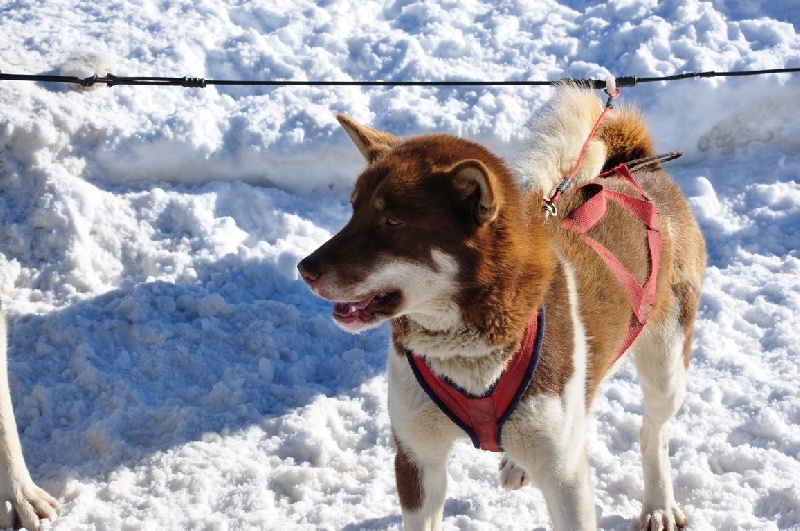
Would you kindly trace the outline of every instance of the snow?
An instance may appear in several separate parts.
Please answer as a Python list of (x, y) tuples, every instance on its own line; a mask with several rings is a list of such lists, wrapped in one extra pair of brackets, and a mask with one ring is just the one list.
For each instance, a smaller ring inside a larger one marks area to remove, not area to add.
[[(541, 87), (459, 88), (72, 87), (4, 80), (0, 85), (0, 292), (10, 323), (9, 374), (20, 435), (31, 476), (63, 504), (52, 529), (398, 529), (401, 522), (393, 475), (393, 446), (386, 406), (386, 327), (352, 337), (330, 321), (331, 305), (315, 298), (296, 277), (295, 264), (346, 223), (350, 185), (364, 163), (334, 119), (338, 111), (400, 135), (442, 131), (482, 141), (510, 160), (522, 144), (528, 119), (551, 94)], [(9, 73), (111, 74), (246, 79), (392, 80), (605, 78), (608, 74), (652, 77), (692, 71), (800, 67), (800, 6), (795, 1), (691, 0), (492, 2), (477, 0), (366, 2), (347, 0), (272, 2), (203, 1), (71, 2), (14, 2), (0, 8), (0, 70)], [(800, 529), (800, 146), (799, 79), (785, 75), (640, 84), (623, 90), (623, 101), (638, 104), (651, 124), (659, 150), (686, 152), (668, 167), (687, 194), (706, 238), (709, 254), (686, 402), (673, 424), (670, 454), (677, 497), (693, 529)], [(602, 386), (587, 433), (601, 529), (629, 530), (638, 517), (643, 492), (637, 437), (643, 406), (631, 363)], [(451, 455), (444, 528), (484, 530), (550, 527), (543, 498), (533, 486), (509, 493), (497, 487), (498, 455), (478, 452), (464, 442)]]

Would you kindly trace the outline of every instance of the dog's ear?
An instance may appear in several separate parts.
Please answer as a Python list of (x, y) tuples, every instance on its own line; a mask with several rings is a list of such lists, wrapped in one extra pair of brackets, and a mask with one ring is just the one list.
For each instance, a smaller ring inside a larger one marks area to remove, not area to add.
[(478, 226), (494, 221), (498, 214), (500, 203), (499, 191), (496, 182), (496, 178), (488, 168), (479, 160), (465, 160), (458, 163), (449, 170), (452, 181), (452, 186), (463, 201), (473, 200), (474, 218)]
[(372, 162), (382, 154), (393, 146), (401, 142), (401, 139), (389, 133), (383, 132), (360, 124), (348, 116), (341, 114), (337, 114), (337, 119), (368, 163)]

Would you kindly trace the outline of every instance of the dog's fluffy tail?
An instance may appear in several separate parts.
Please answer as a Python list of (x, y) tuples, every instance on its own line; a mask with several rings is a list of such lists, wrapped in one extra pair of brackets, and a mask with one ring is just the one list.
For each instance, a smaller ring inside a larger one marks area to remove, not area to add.
[[(523, 189), (530, 190), (541, 189), (546, 196), (550, 196), (563, 178), (572, 173), (578, 161), (581, 150), (603, 109), (602, 103), (594, 91), (565, 83), (557, 88), (554, 96), (533, 119), (527, 148), (522, 151), (515, 165), (515, 169)], [(607, 113), (594, 137), (589, 143), (579, 170), (575, 176), (575, 183), (591, 180), (603, 171), (621, 163), (655, 154), (654, 145), (644, 121), (637, 110), (623, 107), (614, 109)]]
[(645, 121), (637, 108), (623, 107), (608, 112), (597, 132), (595, 138), (603, 142), (606, 149), (606, 155), (602, 170), (608, 170), (620, 164), (651, 156), (656, 155), (654, 144)]

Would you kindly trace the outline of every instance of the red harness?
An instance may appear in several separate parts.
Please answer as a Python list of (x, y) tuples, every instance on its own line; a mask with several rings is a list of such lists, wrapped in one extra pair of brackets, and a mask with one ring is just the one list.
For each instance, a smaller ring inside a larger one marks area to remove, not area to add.
[(501, 442), (501, 434), (502, 426), (516, 407), (532, 381), (540, 355), (545, 325), (545, 312), (544, 307), (529, 321), (520, 349), (514, 356), (499, 379), (487, 392), (480, 396), (470, 395), (445, 379), (437, 376), (423, 359), (407, 349), (406, 355), (415, 376), (423, 389), (433, 401), (451, 420), (468, 434), (476, 448), (497, 452), (502, 451)]
[[(600, 256), (617, 279), (628, 297), (633, 313), (627, 333), (614, 361), (615, 363), (635, 340), (648, 320), (655, 301), (657, 276), (660, 261), (662, 241), (660, 214), (639, 184), (635, 180), (625, 164), (621, 164), (578, 188), (586, 190), (591, 197), (565, 217), (562, 222), (562, 226), (577, 233)], [(628, 270), (608, 249), (585, 234), (598, 223), (605, 213), (608, 199), (616, 202), (642, 223), (646, 227), (650, 259), (650, 274), (644, 285), (640, 285)], [(642, 199), (606, 189), (599, 179), (614, 176), (627, 182), (641, 195)]]
[[(615, 276), (628, 297), (632, 310), (630, 325), (612, 365), (617, 361), (636, 339), (646, 323), (655, 302), (656, 284), (662, 244), (660, 214), (625, 165), (621, 164), (578, 188), (586, 191), (590, 198), (563, 219), (562, 226), (577, 233), (603, 260)], [(531, 383), (539, 360), (545, 325), (545, 312), (543, 306), (526, 328), (521, 347), (496, 383), (482, 396), (472, 396), (434, 373), (424, 359), (406, 349), (406, 355), (415, 376), (423, 389), (433, 401), (451, 420), (468, 434), (476, 448), (497, 452), (502, 451), (501, 440), (502, 427)], [(620, 261), (605, 247), (585, 234), (600, 221), (605, 213), (608, 199), (616, 202), (642, 223), (646, 227), (651, 266), (649, 276), (644, 285), (640, 285)], [(611, 176), (627, 181), (643, 198), (637, 198), (607, 189), (599, 180)]]

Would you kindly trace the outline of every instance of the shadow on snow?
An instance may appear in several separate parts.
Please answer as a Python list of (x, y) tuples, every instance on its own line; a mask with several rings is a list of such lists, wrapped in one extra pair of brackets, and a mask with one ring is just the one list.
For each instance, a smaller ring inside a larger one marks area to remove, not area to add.
[(12, 392), (22, 443), (33, 477), (58, 497), (68, 477), (102, 477), (120, 466), (132, 467), (151, 454), (201, 439), (205, 433), (233, 432), (284, 414), (311, 402), (315, 396), (348, 394), (384, 369), (386, 329), (350, 336), (331, 322), (329, 304), (315, 298), (301, 282), (289, 280), (270, 265), (229, 256), (198, 272), (198, 281), (191, 284), (152, 282), (133, 284), (45, 315), (21, 317), (10, 323), (9, 354)]

